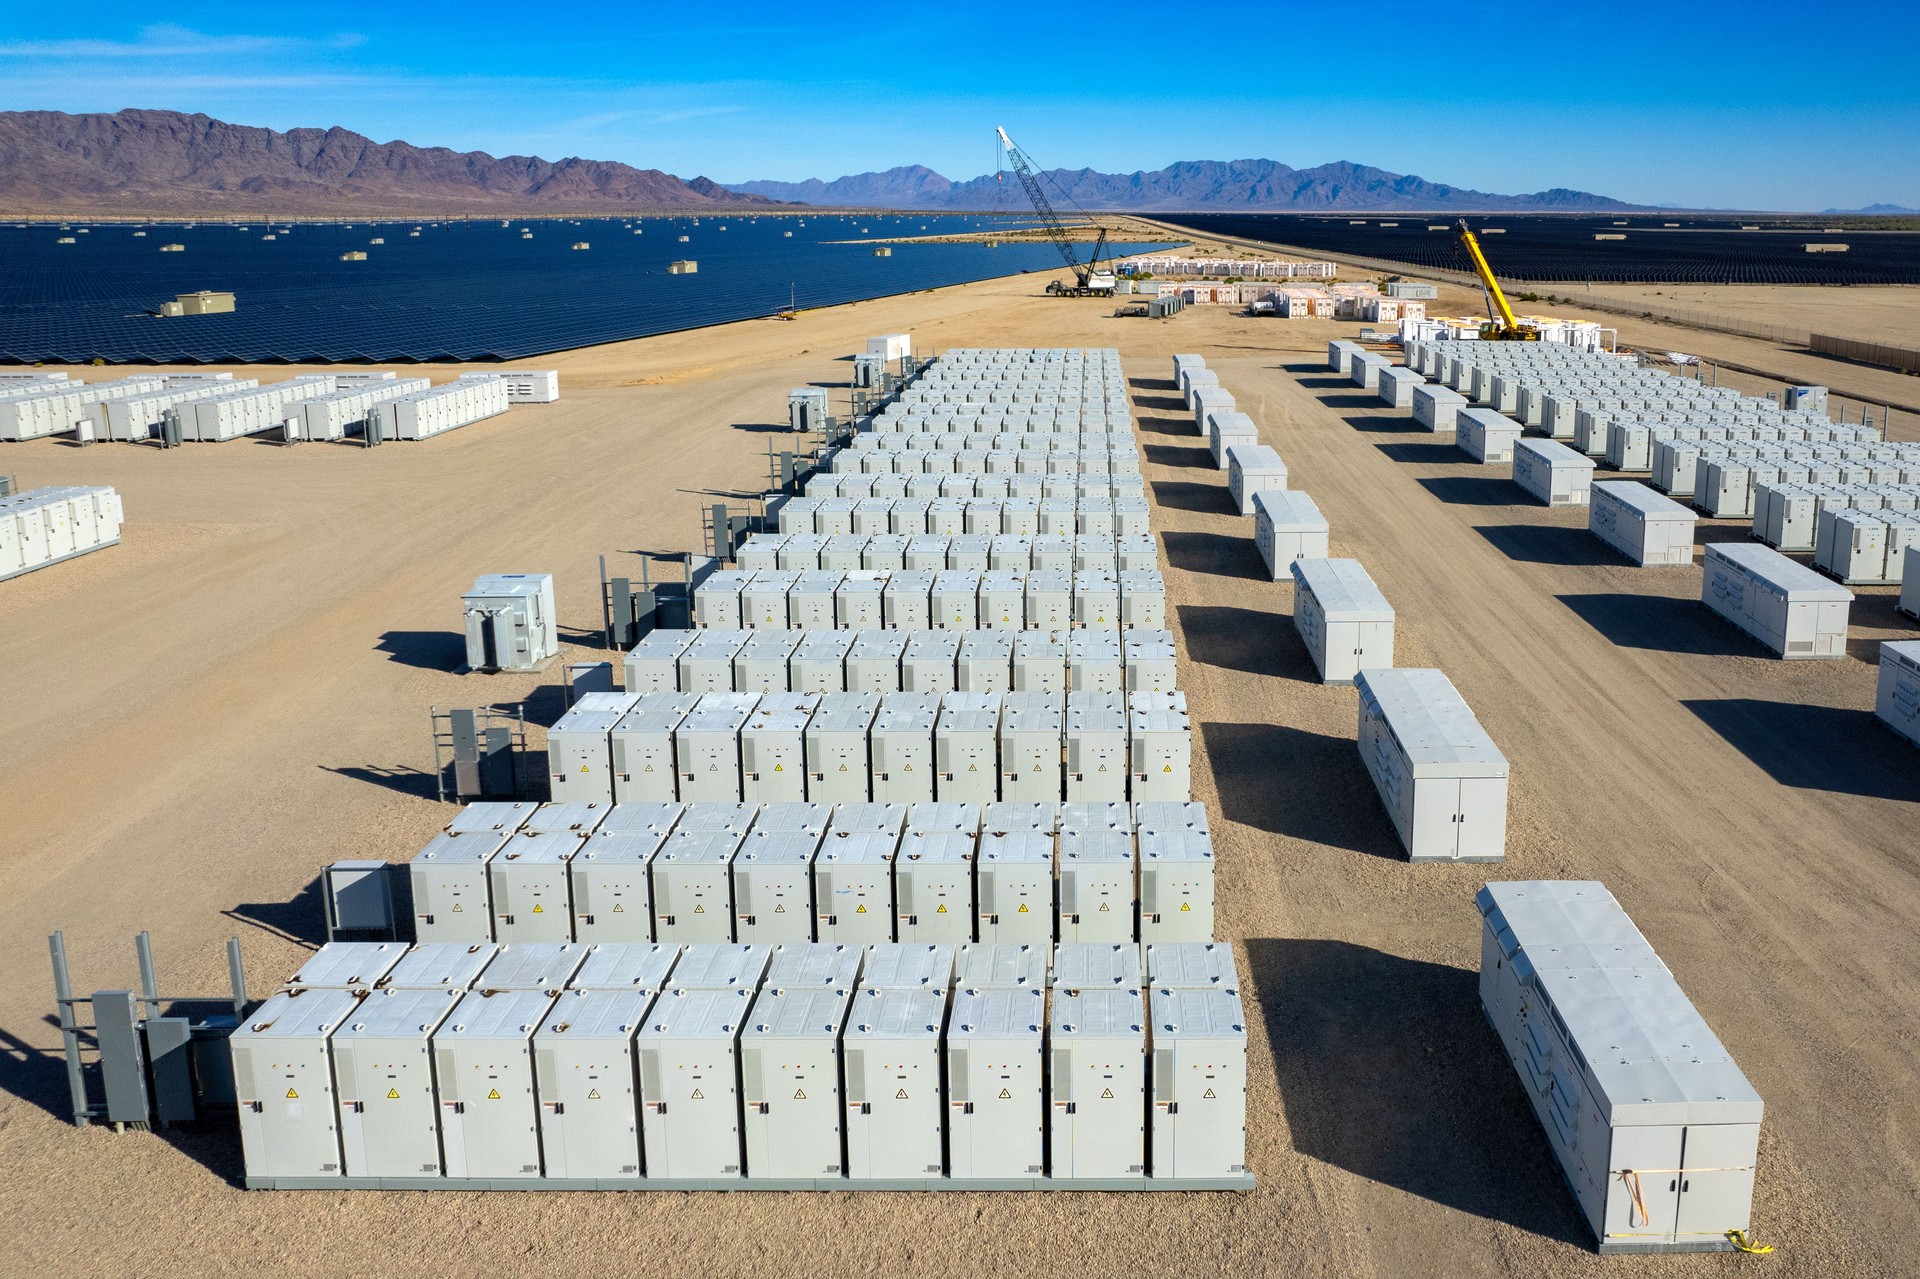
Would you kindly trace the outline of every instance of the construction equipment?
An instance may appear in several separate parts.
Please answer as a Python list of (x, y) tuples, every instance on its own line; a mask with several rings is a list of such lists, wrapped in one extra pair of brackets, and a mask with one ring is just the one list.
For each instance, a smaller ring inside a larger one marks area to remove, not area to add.
[(1521, 325), (1497, 282), (1477, 239), (1465, 220), (1457, 222), (1457, 235), (1472, 261), (1487, 299), (1490, 322), (1480, 328), (1480, 337), (1484, 340), (1509, 340), (1530, 341), (1539, 340), (1538, 330)]
[(1062, 296), (1112, 297), (1115, 291), (1116, 280), (1112, 269), (1098, 265), (1106, 247), (1107, 229), (1098, 227), (1098, 236), (1087, 262), (1083, 264), (1079, 261), (1074, 241), (1042, 189), (1029, 157), (1015, 144), (1003, 128), (997, 128), (998, 138), (1015, 173), (1041, 221), (1043, 229), (1075, 276), (1075, 284), (1069, 286), (1056, 281), (1049, 284), (1047, 292)]

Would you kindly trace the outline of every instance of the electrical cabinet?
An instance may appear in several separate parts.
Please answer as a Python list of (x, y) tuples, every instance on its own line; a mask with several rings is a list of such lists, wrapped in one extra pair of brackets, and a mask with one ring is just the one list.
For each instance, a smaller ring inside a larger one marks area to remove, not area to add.
[(1210, 837), (1206, 832), (1181, 830), (1143, 833), (1138, 836), (1139, 874), (1139, 939), (1144, 943), (1209, 941), (1214, 935), (1215, 898), (1214, 853)]
[(1166, 626), (1165, 588), (1163, 575), (1155, 568), (1124, 570), (1119, 578), (1121, 597), (1121, 624), (1123, 628), (1156, 631), (1164, 630)]
[(937, 694), (951, 693), (956, 688), (957, 657), (964, 632), (952, 631), (915, 630), (906, 632), (907, 642), (901, 654), (901, 691)]
[(978, 599), (979, 624), (985, 629), (1018, 631), (1025, 626), (1025, 566), (1013, 569), (993, 569), (981, 575)]
[(739, 1088), (739, 1040), (753, 992), (748, 988), (698, 990), (676, 988), (657, 996), (636, 1037), (640, 1084), (641, 1129), (647, 1176), (660, 1180), (729, 1178), (743, 1175)]
[(971, 631), (979, 627), (979, 593), (982, 573), (975, 571), (945, 569), (936, 573), (931, 584), (929, 601), (931, 629)]
[(861, 989), (854, 997), (843, 1035), (847, 1157), (847, 1176), (854, 1181), (925, 1179), (942, 1175), (945, 1108), (942, 1103), (941, 1048), (947, 1013), (945, 990)]
[(576, 989), (562, 992), (532, 1037), (539, 1135), (546, 1176), (557, 1179), (600, 1179), (637, 1178), (641, 1172), (635, 1037), (656, 994), (652, 988)]
[(651, 863), (656, 938), (663, 942), (723, 942), (732, 940), (731, 865), (746, 833), (732, 830), (679, 830), (667, 838)]
[(623, 942), (646, 942), (652, 940), (651, 860), (667, 836), (664, 831), (639, 831), (609, 835), (603, 832), (589, 838), (568, 864), (575, 938), (584, 943)]
[(990, 825), (981, 837), (976, 865), (978, 903), (977, 937), (979, 941), (1050, 946), (1055, 934), (1055, 837), (1051, 828), (996, 830)]
[(810, 941), (814, 926), (812, 891), (813, 864), (824, 832), (820, 830), (753, 830), (748, 833), (733, 861), (734, 934), (738, 941), (753, 943), (790, 943)]
[(1035, 570), (1027, 577), (1026, 623), (1028, 630), (1067, 631), (1073, 627), (1073, 602), (1074, 580), (1071, 571)]
[(1358, 749), (1411, 861), (1495, 861), (1504, 859), (1508, 764), (1442, 671), (1398, 668), (1361, 671), (1354, 680), (1360, 692)]
[(475, 832), (459, 835), (444, 833), (434, 838), (408, 865), (414, 916), (414, 934), (417, 941), (475, 942), (492, 940), (492, 911), (486, 865), (506, 843), (509, 836)]
[(464, 991), (460, 989), (387, 989), (372, 992), (349, 1019), (333, 1032), (332, 1045), (345, 1173), (355, 1177), (429, 1177), (442, 1175), (443, 1165), (431, 1046), (432, 1036)]
[[(909, 562), (905, 570), (890, 574), (882, 594), (883, 629), (914, 632), (934, 629), (930, 601), (937, 574), (932, 568), (920, 569)], [(913, 559), (913, 545), (925, 539), (915, 538), (910, 541), (906, 559)], [(944, 564), (944, 547), (937, 558)]]
[(870, 750), (873, 801), (889, 803), (931, 802), (934, 797), (933, 737), (941, 699), (935, 694), (896, 692), (883, 696), (871, 731)]
[(1191, 727), (1184, 694), (1177, 691), (1129, 693), (1127, 700), (1130, 795), (1136, 803), (1177, 803), (1190, 800), (1192, 794)]
[(700, 632), (687, 629), (656, 629), (643, 637), (623, 658), (623, 687), (629, 693), (672, 692), (678, 690), (679, 659)]
[(740, 733), (741, 799), (754, 804), (803, 802), (806, 794), (805, 730), (822, 697), (816, 693), (764, 693)]
[(1068, 633), (1066, 659), (1067, 687), (1076, 692), (1122, 693), (1126, 684), (1124, 650), (1121, 633), (1116, 630), (1093, 630), (1081, 629)]
[(1149, 996), (1152, 1031), (1152, 1104), (1150, 1114), (1151, 1175), (1157, 1179), (1243, 1177), (1246, 1172), (1246, 1027), (1239, 994), (1220, 990), (1154, 989)]
[(1009, 802), (1059, 802), (1063, 791), (1063, 755), (1062, 746), (1065, 709), (1063, 696), (1055, 692), (1008, 693), (1003, 701), (1000, 748), (1001, 798)]
[(902, 942), (959, 943), (973, 939), (975, 833), (948, 831), (909, 831), (902, 840), (895, 864), (897, 934)]
[(533, 1059), (533, 1038), (555, 999), (551, 992), (532, 990), (469, 992), (461, 997), (433, 1035), (432, 1046), (446, 1173), (450, 1177), (476, 1179), (538, 1178), (542, 1171)]
[(613, 798), (617, 805), (637, 803), (667, 803), (677, 800), (677, 783), (673, 750), (673, 733), (698, 703), (698, 695), (674, 692), (644, 694), (633, 709), (621, 716), (609, 734)]
[(1146, 1008), (1140, 989), (1061, 989), (1054, 992), (1050, 1019), (1049, 1126), (1052, 1177), (1111, 1178), (1146, 1175)]
[(884, 593), (888, 578), (887, 572), (862, 569), (856, 563), (840, 585), (835, 598), (835, 624), (839, 629), (862, 630), (878, 630), (884, 626)]
[(841, 1098), (841, 1034), (853, 997), (851, 989), (788, 989), (769, 986), (756, 997), (740, 1041), (741, 1094), (747, 1175), (757, 1178), (816, 1178), (843, 1174), (843, 1106)]
[(1350, 559), (1300, 559), (1289, 567), (1295, 586), (1294, 626), (1326, 684), (1350, 684), (1362, 669), (1390, 668), (1393, 664), (1394, 611), (1359, 561)]
[(573, 925), (569, 886), (569, 863), (585, 842), (585, 837), (564, 831), (538, 835), (516, 834), (486, 864), (493, 915), (493, 938), (501, 942), (539, 942), (572, 940)]
[(1012, 636), (1011, 668), (1012, 672), (1010, 691), (1064, 694), (1068, 687), (1068, 640), (1072, 632), (1043, 630), (1022, 630)]
[(1062, 829), (1059, 835), (1059, 860), (1058, 883), (1059, 905), (1058, 935), (1062, 942), (1132, 941), (1136, 938), (1134, 836), (1130, 830)]
[[(741, 592), (741, 605), (744, 624), (748, 629), (790, 630), (789, 595), (799, 581), (801, 570), (787, 569), (784, 563), (778, 571), (759, 571)], [(784, 547), (779, 554), (784, 562), (789, 552)], [(798, 539), (788, 539), (790, 544)]]
[(1032, 546), (1032, 571), (1060, 572), (1072, 573), (1074, 567), (1075, 553), (1075, 539), (1073, 535), (1050, 534), (1035, 537)]
[(549, 776), (551, 797), (554, 802), (611, 804), (614, 800), (614, 780), (610, 751), (610, 735), (622, 717), (620, 712), (587, 710), (577, 707), (564, 714), (548, 731)]
[(1271, 581), (1285, 580), (1290, 574), (1290, 566), (1300, 559), (1325, 559), (1329, 553), (1329, 525), (1312, 498), (1302, 491), (1282, 489), (1278, 491), (1262, 491), (1254, 494), (1251, 504), (1255, 520), (1255, 542)]
[(950, 1174), (955, 1180), (1029, 1177), (1043, 1174), (1045, 992), (1032, 989), (998, 988), (955, 991), (946, 1040)]
[(1071, 802), (1125, 802), (1129, 767), (1127, 755), (1128, 727), (1126, 695), (1118, 692), (1073, 691), (1066, 695), (1063, 734), (1066, 799)]
[(1107, 572), (1076, 572), (1073, 578), (1073, 625), (1078, 628), (1116, 629), (1121, 625), (1120, 586), (1117, 577)]
[(737, 629), (696, 631), (694, 641), (680, 654), (677, 687), (679, 692), (701, 694), (718, 691), (731, 691), (734, 686), (736, 660), (752, 632)]
[(685, 802), (700, 801), (734, 803), (742, 801), (741, 764), (741, 734), (759, 701), (759, 694), (723, 692), (705, 694), (674, 730), (673, 737), (679, 799)]
[(478, 577), (472, 590), (462, 597), (467, 664), (472, 671), (538, 671), (559, 652), (552, 574), (491, 574)]
[(1010, 689), (1013, 660), (1020, 632), (975, 629), (962, 632), (955, 659), (955, 686), (958, 691), (972, 694), (1001, 693)]
[(935, 793), (941, 801), (980, 804), (992, 803), (997, 799), (999, 779), (998, 742), (1001, 697), (996, 693), (954, 693), (944, 697), (934, 729)]
[(345, 990), (315, 989), (276, 993), (249, 1016), (230, 1041), (244, 1163), (249, 1177), (313, 1177), (342, 1175), (342, 1155), (329, 1038), (339, 1025), (355, 1015), (362, 999), (358, 993)]
[(902, 685), (902, 663), (908, 637), (908, 632), (872, 629), (851, 632), (854, 637), (846, 658), (846, 691), (898, 694)]
[[(1124, 690), (1129, 693), (1144, 692), (1169, 692), (1175, 689), (1177, 682), (1176, 648), (1171, 632), (1160, 629), (1128, 629), (1120, 633), (1122, 653)], [(1080, 632), (1089, 636), (1100, 634), (1096, 632)]]
[(880, 695), (868, 693), (831, 693), (823, 695), (806, 731), (807, 799), (817, 803), (867, 802), (870, 798), (870, 729), (880, 705)]
[(817, 939), (823, 941), (866, 944), (892, 941), (894, 908), (891, 882), (900, 833), (858, 832), (830, 829), (816, 858), (814, 892)]
[(789, 687), (796, 692), (834, 693), (846, 691), (846, 660), (855, 636), (854, 632), (829, 630), (804, 631), (789, 662)]

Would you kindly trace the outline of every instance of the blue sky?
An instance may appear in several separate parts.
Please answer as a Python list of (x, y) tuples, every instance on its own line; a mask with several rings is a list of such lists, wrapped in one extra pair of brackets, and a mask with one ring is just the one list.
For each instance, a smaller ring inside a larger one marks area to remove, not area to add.
[(1188, 159), (1273, 158), (1300, 167), (1346, 159), (1503, 194), (1563, 185), (1639, 201), (1784, 210), (1920, 201), (1920, 4), (1620, 3), (1603, 8), (1560, 3), (1214, 3), (1198, 9), (1131, 2), (1032, 8), (853, 4), (573, 5), (420, 2), (381, 7), (188, 3), (157, 26), (155, 7), (104, 0), (78, 9), (16, 5), (0, 35), (0, 109), (107, 111), (133, 106), (186, 110), (273, 128), (339, 124), (381, 140), (546, 156), (581, 155), (725, 180), (824, 177), (919, 162), (959, 179), (992, 169), (992, 125), (1003, 124), (1042, 165), (1128, 171)]

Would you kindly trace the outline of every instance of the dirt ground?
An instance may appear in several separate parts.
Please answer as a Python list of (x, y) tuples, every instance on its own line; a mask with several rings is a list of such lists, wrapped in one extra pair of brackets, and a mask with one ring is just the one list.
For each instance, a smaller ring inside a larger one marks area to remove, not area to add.
[[(1495, 1276), (1911, 1273), (1907, 1234), (1920, 1206), (1920, 1018), (1920, 757), (1871, 717), (1877, 640), (1917, 635), (1883, 590), (1862, 591), (1847, 661), (1775, 662), (1698, 605), (1699, 571), (1631, 569), (1585, 534), (1583, 512), (1530, 506), (1508, 481), (1323, 373), (1325, 341), (1359, 325), (1255, 320), (1197, 307), (1169, 322), (1113, 318), (1109, 304), (1045, 299), (1028, 277), (554, 356), (567, 398), (417, 445), (78, 449), (43, 441), (0, 452), (23, 483), (111, 482), (126, 496), (125, 545), (0, 586), (8, 647), (0, 760), (0, 1236), (33, 1274), (758, 1274)], [(258, 994), (292, 970), (323, 932), (313, 876), (337, 857), (408, 858), (450, 815), (432, 799), (426, 708), (525, 698), (540, 723), (559, 712), (550, 676), (459, 676), (458, 596), (479, 571), (554, 571), (570, 659), (599, 658), (596, 554), (692, 547), (703, 500), (760, 488), (765, 447), (792, 385), (845, 378), (844, 354), (883, 331), (913, 331), (919, 345), (1118, 345), (1132, 377), (1196, 737), (1196, 787), (1215, 815), (1221, 926), (1249, 979), (1251, 1193), (1097, 1195), (244, 1193), (231, 1132), (157, 1136), (67, 1126), (43, 939), (65, 928), (81, 990), (134, 984), (132, 933), (152, 929), (165, 991), (223, 990), (222, 939), (239, 934)], [(1754, 1223), (1775, 1254), (1598, 1259), (1475, 998), (1479, 927), (1471, 895), (1487, 876), (1602, 878), (1624, 903), (1768, 1102)], [(1174, 350), (1202, 352), (1331, 519), (1335, 554), (1360, 557), (1399, 611), (1398, 664), (1443, 666), (1514, 763), (1509, 860), (1495, 867), (1408, 866), (1354, 751), (1355, 693), (1319, 685), (1290, 624), (1290, 588), (1261, 579), (1251, 536), (1165, 381)], [(1708, 521), (1702, 540), (1743, 535)]]

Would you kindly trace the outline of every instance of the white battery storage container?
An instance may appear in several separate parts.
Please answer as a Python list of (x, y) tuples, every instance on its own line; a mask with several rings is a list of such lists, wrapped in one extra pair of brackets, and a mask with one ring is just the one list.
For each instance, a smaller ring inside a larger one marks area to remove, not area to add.
[(828, 830), (815, 861), (814, 878), (815, 933), (818, 941), (863, 944), (892, 942), (895, 910), (893, 892), (894, 865), (901, 837), (899, 832)]
[(1250, 416), (1236, 409), (1209, 413), (1207, 417), (1207, 430), (1210, 451), (1217, 470), (1227, 470), (1227, 452), (1231, 447), (1252, 446), (1259, 444), (1258, 428)]
[(433, 1035), (434, 1077), (440, 1108), (440, 1132), (447, 1176), (454, 1178), (504, 1180), (539, 1178), (542, 1172), (532, 1039), (551, 1008), (555, 995), (546, 990), (489, 990), (464, 993)]
[(695, 588), (692, 604), (693, 619), (695, 627), (736, 630), (742, 627), (741, 594), (752, 578), (752, 573), (735, 570), (723, 570), (712, 574)]
[(696, 630), (676, 629), (656, 629), (645, 636), (625, 656), (623, 662), (624, 690), (629, 693), (670, 692), (678, 690), (679, 664), (682, 655), (700, 633)]
[(1076, 629), (1067, 635), (1066, 672), (1066, 688), (1073, 691), (1112, 692), (1117, 693), (1126, 691), (1125, 645), (1120, 631), (1104, 629)]
[(1438, 433), (1456, 430), (1458, 414), (1470, 406), (1467, 398), (1459, 392), (1438, 384), (1422, 384), (1413, 387), (1411, 394), (1411, 408), (1414, 421), (1431, 432)]
[(1246, 1027), (1239, 994), (1222, 990), (1155, 989), (1149, 994), (1152, 1056), (1150, 1125), (1151, 1175), (1155, 1178), (1243, 1178), (1246, 1174)]
[(789, 662), (789, 688), (797, 692), (836, 693), (846, 692), (846, 659), (856, 636), (856, 632), (825, 629), (803, 631)]
[(568, 864), (574, 938), (585, 943), (643, 943), (653, 939), (653, 912), (651, 886), (651, 861), (668, 835), (666, 831), (633, 830), (613, 834), (599, 833), (589, 838)]
[(1876, 701), (1876, 715), (1884, 723), (1911, 742), (1920, 744), (1920, 641), (1886, 641), (1881, 644)]
[(740, 731), (741, 800), (751, 803), (799, 803), (806, 799), (805, 730), (823, 695), (815, 693), (770, 693), (761, 695), (752, 713)]
[(232, 1040), (231, 1049), (244, 1162), (248, 1177), (325, 1177), (342, 1175), (341, 1143), (329, 1038), (339, 1025), (356, 1015), (362, 998), (358, 991), (317, 989), (277, 993), (247, 1017)]
[(1381, 402), (1392, 408), (1411, 410), (1414, 389), (1425, 381), (1416, 370), (1402, 366), (1389, 366), (1379, 370), (1377, 381), (1377, 396)]
[(871, 798), (870, 730), (880, 705), (880, 695), (868, 693), (831, 693), (823, 695), (806, 732), (807, 799), (815, 803), (867, 802)]
[(730, 894), (733, 861), (745, 838), (745, 831), (725, 829), (678, 829), (665, 840), (651, 862), (651, 885), (656, 939), (665, 943), (728, 942), (733, 939), (733, 907)]
[(1729, 1232), (1749, 1229), (1763, 1102), (1605, 885), (1589, 881), (1518, 881), (1487, 885), (1475, 898), (1483, 918), (1480, 992), (1483, 1009), (1510, 1060), (1601, 1254), (1729, 1249)]
[(657, 993), (653, 988), (571, 989), (562, 992), (533, 1037), (540, 1145), (546, 1177), (567, 1180), (634, 1178), (641, 1174), (635, 1037)]
[(975, 832), (939, 831), (908, 831), (903, 837), (895, 863), (896, 932), (901, 942), (960, 944), (973, 939)]
[(1065, 706), (1063, 694), (1044, 692), (1008, 693), (1003, 700), (1000, 734), (1000, 798), (1007, 802), (1059, 802), (1063, 797), (1063, 745)]
[(740, 629), (695, 631), (695, 640), (680, 654), (677, 687), (680, 692), (695, 693), (730, 691), (734, 688), (736, 658), (753, 632)]
[(1755, 543), (1715, 543), (1705, 547), (1702, 602), (1785, 660), (1844, 658), (1852, 592), (1773, 550)]
[(636, 1038), (646, 1176), (659, 1180), (735, 1178), (743, 1174), (738, 1085), (740, 1036), (753, 993), (749, 987), (726, 989), (672, 989), (657, 997)]
[(609, 735), (615, 805), (675, 802), (678, 788), (674, 751), (674, 732), (699, 703), (698, 694), (661, 692), (642, 695), (632, 710), (619, 717)]
[(1540, 501), (1550, 506), (1587, 504), (1595, 465), (1592, 459), (1554, 440), (1525, 438), (1517, 441), (1514, 448), (1512, 476), (1514, 483)]
[(1354, 679), (1360, 694), (1358, 741), (1362, 758), (1410, 861), (1503, 861), (1509, 765), (1443, 672), (1431, 669), (1363, 669)]
[(349, 1176), (399, 1178), (437, 1177), (443, 1174), (442, 1147), (430, 1040), (465, 989), (457, 988), (375, 990), (333, 1034), (332, 1045), (345, 1173)]
[(849, 632), (853, 637), (845, 659), (846, 691), (874, 692), (884, 695), (898, 693), (901, 688), (901, 666), (907, 641), (907, 632), (870, 629)]
[(812, 891), (814, 862), (825, 831), (821, 829), (749, 830), (733, 861), (734, 938), (745, 943), (803, 943), (812, 940), (814, 926)]
[(1121, 595), (1121, 624), (1124, 629), (1164, 630), (1166, 626), (1166, 611), (1164, 577), (1157, 569), (1123, 570), (1118, 578)]
[(492, 940), (492, 911), (487, 865), (510, 838), (495, 832), (474, 832), (463, 834), (442, 833), (430, 842), (407, 866), (414, 914), (414, 938), (421, 942), (486, 942)]
[(881, 803), (910, 803), (932, 802), (935, 793), (934, 736), (942, 699), (936, 694), (895, 692), (883, 696), (871, 731), (870, 746), (872, 800)]
[(779, 1180), (841, 1176), (843, 1169), (843, 1107), (841, 1099), (841, 1034), (853, 996), (851, 989), (786, 989), (769, 986), (756, 996), (739, 1043), (746, 1176)]
[(741, 734), (752, 715), (761, 695), (753, 693), (714, 692), (705, 694), (673, 731), (678, 796), (682, 802), (702, 801), (728, 803), (742, 803), (741, 764)]
[(1079, 690), (1066, 693), (1063, 731), (1065, 797), (1068, 802), (1123, 802), (1127, 799), (1128, 743), (1127, 701), (1124, 693)]
[[(1017, 692), (1047, 692), (1064, 693), (1067, 688), (1067, 639), (1070, 633), (1052, 630), (1024, 630), (1013, 635), (1009, 658), (1011, 665), (1011, 683), (1005, 687)], [(969, 687), (981, 687), (977, 679)]]
[(1049, 1076), (1050, 1172), (1056, 1178), (1120, 1178), (1146, 1175), (1146, 1005), (1140, 989), (1057, 990), (1053, 995), (1048, 1042), (1051, 1058)]
[(1592, 483), (1589, 528), (1594, 535), (1641, 567), (1684, 567), (1693, 563), (1696, 516), (1692, 510), (1637, 481), (1610, 480)]
[(586, 837), (566, 832), (551, 832), (538, 835), (516, 834), (488, 861), (487, 868), (491, 905), (494, 917), (493, 939), (502, 943), (560, 942), (573, 940), (573, 923), (569, 881), (570, 863), (586, 842)]
[(1513, 463), (1515, 448), (1525, 431), (1521, 424), (1490, 409), (1461, 407), (1457, 414), (1455, 429), (1458, 447), (1477, 461), (1486, 464)]
[(1278, 490), (1254, 493), (1252, 507), (1255, 518), (1255, 543), (1273, 581), (1286, 580), (1293, 561), (1301, 559), (1325, 559), (1329, 552), (1329, 525), (1314, 501), (1304, 491)]
[(995, 830), (991, 812), (988, 827), (981, 836), (976, 864), (977, 902), (977, 935), (980, 942), (1050, 945), (1055, 937), (1055, 837), (1050, 824), (1046, 831), (1027, 828)]
[(996, 693), (953, 693), (944, 696), (934, 728), (934, 783), (936, 798), (943, 802), (989, 804), (998, 800), (1001, 697)]
[(1144, 946), (1148, 985), (1156, 989), (1187, 989), (1220, 990), (1235, 993), (1240, 991), (1240, 980), (1231, 944), (1222, 942), (1207, 941), (1203, 942), (1159, 942)]
[(1036, 1177), (1044, 1174), (1043, 1129), (1045, 1116), (1044, 1077), (1045, 992), (1032, 989), (956, 990), (945, 1038), (950, 1175), (956, 1180)]
[(947, 1019), (946, 991), (867, 988), (856, 992), (842, 1040), (846, 1117), (847, 1175), (851, 1181), (922, 1180), (944, 1173), (945, 1108), (942, 1099), (942, 1045)]
[(1129, 795), (1136, 804), (1182, 802), (1192, 798), (1191, 747), (1191, 725), (1184, 694), (1171, 690), (1164, 692), (1134, 692), (1127, 695)]
[(1273, 449), (1264, 445), (1241, 445), (1227, 449), (1227, 464), (1230, 498), (1239, 515), (1251, 515), (1255, 512), (1254, 498), (1257, 493), (1275, 490), (1285, 490), (1289, 484), (1286, 464)]
[(1137, 835), (1139, 867), (1139, 937), (1142, 943), (1205, 942), (1214, 936), (1215, 900), (1215, 858), (1210, 836), (1205, 831), (1143, 831)]
[(965, 632), (921, 629), (904, 632), (908, 639), (900, 655), (901, 691), (940, 694), (949, 693), (956, 688), (958, 650)]
[(1359, 561), (1351, 559), (1308, 558), (1294, 561), (1289, 568), (1295, 584), (1293, 623), (1326, 684), (1351, 684), (1361, 669), (1393, 667), (1394, 611)]
[(1058, 936), (1062, 942), (1133, 942), (1136, 937), (1137, 874), (1133, 832), (1129, 830), (1093, 829), (1063, 829), (1058, 836)]

